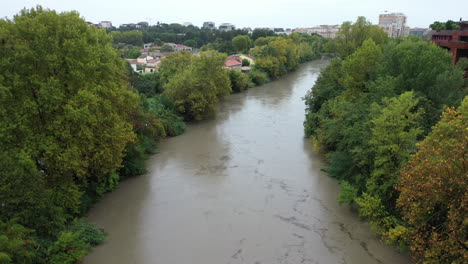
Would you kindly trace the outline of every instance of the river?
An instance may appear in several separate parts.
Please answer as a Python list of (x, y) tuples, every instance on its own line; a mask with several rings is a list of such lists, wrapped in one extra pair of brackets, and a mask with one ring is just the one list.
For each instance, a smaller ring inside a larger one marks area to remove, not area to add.
[(109, 233), (107, 242), (95, 248), (84, 260), (83, 264), (232, 264), (243, 263), (256, 264), (317, 263), (324, 264), (411, 263), (409, 259), (383, 243), (371, 233), (367, 224), (359, 220), (356, 214), (345, 205), (340, 206), (336, 198), (339, 191), (338, 182), (319, 170), (325, 166), (322, 156), (313, 152), (309, 141), (304, 138), (303, 125), (305, 105), (301, 99), (313, 85), (326, 61), (316, 61), (300, 65), (299, 69), (277, 81), (230, 96), (219, 105), (219, 113), (216, 119), (189, 125), (185, 134), (162, 141), (158, 147), (158, 154), (152, 156), (148, 162), (148, 174), (123, 181), (115, 191), (107, 195), (89, 212), (88, 220), (95, 222)]

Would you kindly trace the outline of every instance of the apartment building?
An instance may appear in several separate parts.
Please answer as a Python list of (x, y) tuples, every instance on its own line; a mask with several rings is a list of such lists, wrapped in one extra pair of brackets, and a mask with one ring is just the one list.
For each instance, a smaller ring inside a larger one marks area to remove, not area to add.
[(380, 14), (379, 17), (379, 26), (387, 33), (388, 37), (394, 38), (407, 36), (409, 33), (409, 28), (406, 26), (407, 18), (403, 13), (386, 13), (384, 14)]

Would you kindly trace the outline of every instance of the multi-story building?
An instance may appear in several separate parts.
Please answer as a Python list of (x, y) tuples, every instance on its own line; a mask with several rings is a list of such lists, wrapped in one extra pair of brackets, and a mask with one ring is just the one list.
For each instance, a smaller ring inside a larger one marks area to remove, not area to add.
[(204, 22), (203, 24), (203, 28), (210, 29), (215, 29), (216, 27), (214, 22), (208, 21), (210, 22)]
[(409, 35), (412, 35), (422, 37), (428, 34), (431, 31), (427, 28), (410, 28), (409, 33)]
[(446, 49), (452, 53), (454, 63), (457, 63), (460, 58), (468, 58), (468, 21), (460, 21), (457, 25), (461, 25), (459, 30), (451, 30), (431, 31), (432, 35), (431, 40), (436, 44), (441, 47)]
[(103, 28), (111, 28), (112, 26), (112, 22), (110, 21), (101, 21), (100, 23), (100, 27)]
[(296, 28), (293, 32), (312, 34), (317, 34), (327, 38), (335, 38), (341, 26), (337, 25), (322, 25), (318, 26), (309, 28)]
[(388, 37), (394, 38), (401, 37), (405, 37), (409, 31), (406, 26), (407, 17), (402, 13), (390, 13), (388, 14), (380, 14), (379, 17), (379, 26), (387, 33)]
[(226, 31), (228, 31), (235, 30), (235, 26), (233, 24), (227, 23), (223, 23), (219, 26), (219, 30)]

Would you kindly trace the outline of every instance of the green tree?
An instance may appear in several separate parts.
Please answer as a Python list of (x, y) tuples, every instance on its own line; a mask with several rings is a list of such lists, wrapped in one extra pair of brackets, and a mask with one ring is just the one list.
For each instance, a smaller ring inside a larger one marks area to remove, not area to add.
[(172, 46), (165, 44), (161, 47), (161, 52), (173, 52), (174, 50), (172, 47)]
[[(181, 67), (176, 70), (174, 75), (169, 78), (167, 84), (164, 85), (164, 90), (163, 94), (168, 96), (173, 99), (175, 108), (179, 112), (188, 120), (200, 120), (212, 116), (216, 113), (216, 103), (222, 98), (230, 94), (231, 90), (229, 77), (227, 72), (222, 68), (224, 66), (226, 55), (220, 54), (216, 52), (210, 52), (208, 53), (203, 53), (199, 56), (195, 56), (187, 55), (190, 60), (190, 65), (185, 68)], [(163, 63), (162, 68), (167, 67), (163, 64), (170, 63), (171, 58), (167, 58)]]
[(128, 51), (126, 55), (126, 58), (134, 59), (138, 58), (141, 54), (140, 49), (136, 47), (133, 48), (129, 50)]
[(402, 209), (403, 217), (410, 225), (409, 235), (411, 243), (411, 249), (414, 255), (421, 258), (426, 263), (465, 263), (467, 254), (466, 241), (468, 234), (467, 226), (468, 196), (467, 190), (468, 160), (466, 154), (468, 150), (468, 97), (466, 97), (459, 109), (447, 108), (443, 114), (441, 120), (434, 126), (432, 131), (418, 146), (419, 150), (404, 167), (401, 173), (398, 189), (401, 193), (397, 205)]
[(442, 30), (457, 30), (460, 28), (458, 24), (451, 20), (446, 21), (448, 22), (442, 22), (436, 21), (428, 26), (433, 30), (439, 31)]
[(79, 212), (82, 193), (80, 186), (86, 185), (92, 177), (101, 178), (120, 167), (125, 145), (134, 139), (130, 115), (137, 106), (138, 97), (129, 89), (126, 78), (126, 66), (119, 53), (111, 47), (112, 37), (102, 30), (91, 27), (75, 12), (58, 13), (37, 7), (36, 9), (24, 10), (12, 20), (0, 20), (0, 72), (0, 100), (2, 107), (0, 111), (0, 154), (3, 158), (0, 166), (1, 176), (0, 209), (0, 220), (6, 221), (18, 216), (19, 224), (35, 229), (39, 235), (55, 235), (71, 215)]
[(232, 91), (235, 92), (241, 92), (245, 90), (250, 86), (251, 82), (251, 81), (248, 75), (239, 71), (233, 70), (232, 69), (229, 73)]
[(423, 133), (419, 123), (423, 113), (423, 109), (417, 107), (419, 101), (414, 96), (413, 92), (406, 92), (397, 97), (391, 98), (384, 98), (382, 106), (374, 103), (371, 107), (371, 114), (373, 117), (370, 121), (372, 125), (369, 143), (373, 153), (374, 159), (374, 165), (373, 170), (367, 184), (367, 190), (369, 194), (379, 197), (382, 201), (384, 205), (391, 208), (395, 203), (397, 195), (393, 187), (397, 184), (399, 171), (402, 166), (409, 160), (410, 155), (416, 151), (417, 137)]
[(346, 90), (347, 94), (351, 96), (357, 94), (361, 92), (365, 89), (365, 83), (369, 80), (370, 72), (380, 60), (382, 56), (382, 53), (380, 47), (376, 45), (372, 39), (367, 39), (356, 51), (344, 60), (341, 67), (343, 75), (340, 80), (341, 83)]
[(32, 263), (36, 257), (35, 247), (37, 247), (37, 244), (32, 238), (33, 231), (24, 227), (23, 225), (17, 224), (15, 220), (10, 221), (5, 223), (0, 220), (0, 263), (4, 264), (17, 263)]
[(198, 45), (197, 46), (197, 41), (192, 39), (184, 41), (184, 43), (182, 43), (186, 46), (191, 47), (197, 47)]
[(338, 56), (343, 57), (349, 56), (351, 54), (358, 48), (362, 45), (364, 41), (370, 38), (377, 44), (381, 44), (385, 42), (387, 38), (387, 36), (383, 30), (379, 26), (373, 25), (363, 17), (359, 17), (353, 25), (351, 22), (344, 22), (341, 27), (339, 31), (335, 40), (336, 42), (336, 51)]
[(239, 52), (243, 52), (247, 51), (250, 46), (252, 42), (249, 36), (245, 35), (240, 35), (242, 36), (237, 36), (232, 39), (232, 45), (235, 50)]

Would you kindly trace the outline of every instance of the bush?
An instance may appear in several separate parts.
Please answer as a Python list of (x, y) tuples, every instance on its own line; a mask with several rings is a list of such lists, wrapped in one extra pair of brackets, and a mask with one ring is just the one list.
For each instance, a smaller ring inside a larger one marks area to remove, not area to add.
[(270, 82), (270, 80), (268, 76), (269, 75), (264, 72), (259, 70), (252, 70), (254, 71), (250, 71), (249, 76), (253, 83), (257, 86), (263, 85), (264, 84)]
[(251, 82), (250, 77), (246, 74), (239, 71), (233, 70), (229, 71), (229, 75), (231, 83), (231, 87), (233, 92), (241, 92), (245, 90), (250, 86)]
[(106, 237), (105, 233), (98, 228), (95, 223), (93, 223), (89, 222), (84, 219), (76, 219), (71, 228), (71, 231), (80, 233), (80, 239), (82, 239), (87, 243), (88, 243), (93, 246), (99, 245), (106, 241)]

